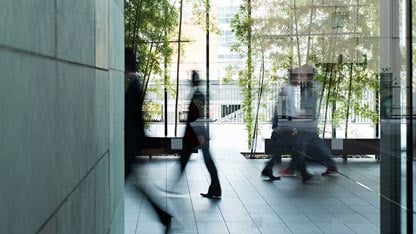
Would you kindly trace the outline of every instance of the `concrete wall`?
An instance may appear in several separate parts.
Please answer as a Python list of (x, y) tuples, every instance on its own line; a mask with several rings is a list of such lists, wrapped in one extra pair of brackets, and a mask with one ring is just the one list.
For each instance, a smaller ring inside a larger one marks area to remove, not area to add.
[(16, 234), (31, 233), (124, 233), (124, 201), (123, 197), (124, 177), (123, 167), (124, 69), (124, 31), (123, 20), (124, 0), (46, 0), (38, 1), (15, 0), (11, 1), (0, 1), (0, 233)]

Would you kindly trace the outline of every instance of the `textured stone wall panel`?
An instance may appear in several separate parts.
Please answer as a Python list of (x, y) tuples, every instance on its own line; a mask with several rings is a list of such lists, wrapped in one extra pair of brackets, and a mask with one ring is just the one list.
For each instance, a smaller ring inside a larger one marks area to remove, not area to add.
[[(1, 186), (0, 213), (0, 233), (29, 233), (38, 227), (58, 205), (59, 199), (49, 187), (53, 181), (51, 177), (51, 168), (54, 164), (52, 156), (57, 152), (53, 144), (55, 137), (54, 127), (56, 122), (54, 116), (56, 66), (54, 61), (42, 58), (38, 58), (0, 49), (0, 69), (1, 73), (0, 98), (0, 182)], [(22, 71), (22, 67), (31, 72)]]
[[(12, 1), (0, 1), (0, 181), (2, 192), (0, 202), (0, 233), (16, 234), (25, 233), (109, 233), (110, 229), (115, 233), (123, 233), (124, 189), (124, 53), (123, 1), (107, 0), (54, 0), (34, 1), (16, 0)], [(113, 33), (110, 37), (110, 25)], [(109, 66), (111, 60), (113, 65)]]
[(77, 183), (88, 171), (95, 163), (96, 156), (92, 155), (94, 147), (94, 133), (95, 87), (95, 73), (93, 69), (85, 67), (64, 63), (58, 63), (57, 91), (56, 119), (60, 121), (57, 125), (57, 133), (56, 146), (59, 150), (57, 157), (59, 162), (58, 164), (62, 179), (65, 186), (75, 186)]
[(114, 215), (115, 215), (113, 220), (112, 221), (109, 234), (120, 234), (124, 233), (124, 199), (120, 199), (120, 200), (116, 205), (116, 207)]
[(59, 58), (93, 66), (95, 63), (95, 30), (94, 17), (95, 7), (94, 0), (74, 0), (70, 1), (64, 0), (57, 0), (57, 55)]
[(94, 116), (94, 124), (95, 122), (94, 131), (94, 136), (95, 142), (94, 144), (97, 148), (95, 156), (96, 160), (107, 152), (109, 147), (109, 113), (109, 72), (101, 70), (96, 70), (95, 85), (95, 100), (94, 109), (95, 107)]
[(95, 233), (96, 227), (95, 219), (96, 213), (95, 200), (96, 194), (95, 187), (95, 175), (96, 174), (92, 173), (84, 179), (78, 187), (74, 191), (65, 203), (58, 212), (57, 217), (58, 221), (57, 234), (68, 234), (81, 233), (79, 234)]
[(51, 56), (55, 55), (55, 0), (30, 1), (22, 0), (15, 0), (11, 1), (0, 1), (0, 30), (1, 34), (0, 39), (0, 45), (3, 45), (11, 47), (39, 53)]
[[(123, 15), (124, 9), (119, 7), (116, 2), (110, 0), (109, 7), (109, 63), (109, 67), (116, 70), (124, 71), (124, 19)], [(119, 52), (122, 51), (122, 53)]]
[(96, 194), (95, 192), (96, 214), (96, 234), (105, 233), (109, 230), (110, 224), (110, 205), (109, 182), (109, 175), (110, 177), (109, 168), (109, 158), (107, 153), (99, 162), (95, 170), (95, 188)]
[(109, 21), (109, 15), (108, 0), (95, 0), (95, 17), (96, 15), (95, 22), (95, 64), (96, 66), (104, 69), (108, 69), (108, 45), (109, 37), (108, 39)]

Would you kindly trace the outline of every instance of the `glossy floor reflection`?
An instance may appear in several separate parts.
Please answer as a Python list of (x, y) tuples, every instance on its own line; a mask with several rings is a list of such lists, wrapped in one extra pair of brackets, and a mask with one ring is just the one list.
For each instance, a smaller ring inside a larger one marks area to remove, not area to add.
[[(175, 215), (172, 233), (379, 233), (379, 199), (377, 195), (378, 187), (378, 165), (373, 160), (361, 159), (352, 160), (346, 165), (340, 165), (342, 172), (351, 178), (340, 175), (327, 178), (320, 178), (310, 184), (302, 184), (299, 178), (284, 178), (280, 181), (270, 182), (262, 180), (259, 176), (264, 160), (247, 160), (238, 155), (219, 158), (218, 163), (221, 170), (221, 180), (223, 187), (223, 198), (219, 201), (214, 201), (203, 198), (198, 194), (207, 190), (208, 178), (202, 160), (195, 155), (187, 171), (185, 179), (176, 187), (175, 191), (183, 195), (168, 196), (158, 190), (154, 191)], [(158, 223), (155, 215), (146, 201), (142, 200), (128, 184), (125, 190), (125, 227), (126, 233), (162, 233), (162, 228)], [(173, 188), (167, 175), (174, 170), (173, 160), (168, 158), (154, 158), (149, 166), (147, 182), (156, 184), (160, 187)], [(314, 164), (311, 168), (316, 174), (323, 169)], [(232, 156), (237, 159), (231, 161)]]
[[(336, 159), (342, 174), (334, 176), (324, 177), (318, 175), (325, 169), (321, 166), (316, 164), (310, 164), (310, 169), (317, 177), (311, 184), (303, 184), (299, 177), (286, 177), (279, 181), (269, 182), (260, 178), (260, 173), (265, 161), (261, 159), (249, 160), (243, 158), (233, 143), (233, 139), (224, 135), (214, 137), (211, 143), (212, 151), (218, 165), (223, 192), (223, 199), (216, 201), (201, 197), (199, 193), (207, 191), (209, 177), (202, 158), (194, 153), (186, 172), (186, 176), (176, 187), (175, 191), (182, 195), (169, 196), (157, 189), (151, 190), (159, 197), (161, 202), (175, 215), (171, 233), (314, 233), (380, 233), (379, 225), (379, 163), (373, 159), (349, 159), (347, 164), (342, 163), (342, 159)], [(125, 234), (142, 233), (163, 233), (163, 229), (149, 205), (141, 196), (137, 195), (131, 184), (135, 180), (130, 180), (125, 187)], [(140, 169), (143, 173), (141, 179), (150, 190), (153, 186), (171, 189), (176, 169), (175, 157), (153, 157), (151, 163), (143, 163)], [(283, 164), (276, 166), (275, 175), (279, 168), (288, 163), (287, 159)], [(150, 159), (144, 158), (144, 162)]]

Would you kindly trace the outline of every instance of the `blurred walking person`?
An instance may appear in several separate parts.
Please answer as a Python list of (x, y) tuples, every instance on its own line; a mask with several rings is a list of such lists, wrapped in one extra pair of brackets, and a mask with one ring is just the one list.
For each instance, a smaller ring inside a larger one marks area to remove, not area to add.
[[(144, 98), (142, 86), (139, 80), (139, 77), (136, 72), (136, 56), (134, 50), (131, 48), (126, 48), (125, 51), (125, 124), (125, 181), (131, 176), (135, 176), (135, 173), (145, 173), (143, 172), (135, 171), (136, 167), (135, 166), (136, 162), (135, 157), (140, 151), (144, 149), (146, 145), (146, 137), (144, 128), (143, 99)], [(161, 222), (165, 227), (165, 233), (169, 232), (171, 225), (172, 216), (164, 210), (161, 207), (156, 201), (155, 197), (150, 194), (142, 187), (144, 183), (136, 183), (134, 186), (138, 192), (145, 196), (157, 214)]]
[(183, 174), (192, 152), (196, 148), (201, 148), (205, 164), (210, 175), (211, 183), (207, 193), (200, 193), (200, 195), (204, 197), (217, 199), (221, 198), (222, 193), (217, 169), (211, 154), (209, 147), (209, 122), (205, 115), (206, 105), (205, 95), (199, 90), (200, 80), (199, 75), (196, 71), (192, 71), (191, 80), (192, 87), (195, 89), (190, 102), (188, 112), (184, 137), (184, 147), (180, 157), (180, 173), (178, 180)]
[[(313, 159), (326, 167), (326, 171), (321, 174), (324, 176), (339, 172), (336, 165), (331, 151), (323, 140), (318, 136), (317, 121), (317, 103), (319, 99), (317, 90), (320, 86), (314, 81), (313, 72), (313, 68), (307, 65), (297, 68), (297, 72), (291, 74), (289, 83), (284, 86), (281, 97), (285, 99), (285, 105), (282, 105), (282, 112), (281, 119), (277, 122), (277, 127), (273, 129), (272, 138), (276, 143), (282, 145), (290, 150), (292, 155), (292, 159), (289, 167), (283, 170), (281, 174), (286, 175), (294, 175), (296, 170), (300, 172), (303, 182), (309, 181), (313, 176), (308, 171), (306, 166), (305, 157)], [(271, 171), (274, 161), (273, 157), (266, 165), (262, 172), (262, 176), (267, 176)], [(313, 147), (313, 151), (306, 150)]]

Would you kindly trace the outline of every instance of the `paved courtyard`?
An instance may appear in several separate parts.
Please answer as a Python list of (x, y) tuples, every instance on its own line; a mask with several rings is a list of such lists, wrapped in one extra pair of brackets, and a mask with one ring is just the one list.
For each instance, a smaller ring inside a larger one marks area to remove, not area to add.
[[(211, 200), (201, 197), (199, 193), (206, 192), (209, 184), (209, 177), (201, 155), (194, 154), (188, 166), (185, 176), (174, 189), (180, 195), (169, 195), (156, 188), (172, 189), (177, 167), (176, 156), (157, 156), (150, 160), (146, 157), (141, 159), (143, 162), (138, 170), (138, 179), (130, 179), (125, 188), (125, 233), (163, 233), (163, 229), (147, 201), (133, 188), (132, 183), (144, 183), (149, 192), (155, 194), (160, 202), (174, 215), (172, 233), (309, 233), (380, 233), (379, 225), (379, 163), (371, 158), (348, 159), (348, 163), (343, 163), (341, 159), (336, 159), (342, 174), (322, 178), (319, 174), (326, 168), (316, 164), (309, 164), (309, 168), (316, 176), (313, 182), (304, 185), (298, 177), (285, 177), (280, 181), (271, 182), (261, 178), (260, 173), (265, 161), (264, 159), (246, 160), (240, 153), (244, 147), (244, 130), (234, 126), (225, 125), (212, 127), (211, 151), (216, 161), (223, 191), (222, 200)], [(284, 166), (289, 162), (285, 160), (276, 166), (275, 175), (279, 168)]]

